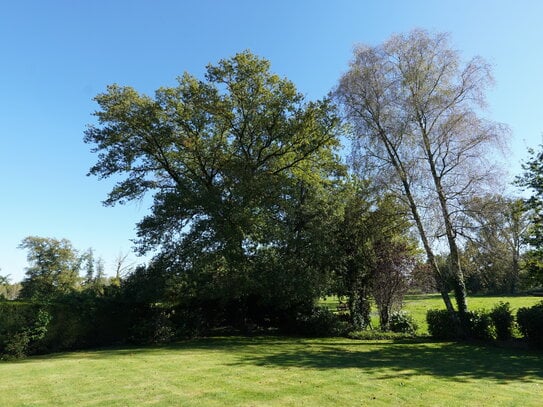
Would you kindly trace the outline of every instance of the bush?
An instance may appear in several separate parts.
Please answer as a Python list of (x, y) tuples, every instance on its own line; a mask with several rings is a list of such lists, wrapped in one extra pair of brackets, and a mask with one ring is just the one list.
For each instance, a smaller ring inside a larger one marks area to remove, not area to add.
[(493, 325), (495, 329), (497, 339), (504, 341), (509, 340), (513, 337), (514, 319), (510, 305), (508, 302), (501, 302), (495, 306), (490, 313), (490, 317), (492, 320)]
[(528, 341), (532, 345), (536, 347), (543, 348), (543, 301), (542, 301), (531, 307), (524, 307), (519, 309), (517, 313), (517, 322), (523, 335)]
[(418, 328), (418, 326), (411, 315), (404, 311), (399, 311), (391, 314), (389, 320), (389, 327), (392, 332), (399, 333), (404, 333), (412, 335), (415, 335)]
[(447, 310), (429, 310), (427, 313), (427, 319), (429, 334), (436, 339), (443, 340), (471, 339), (486, 340), (494, 339), (495, 334), (490, 315), (482, 310), (468, 311), (463, 320), (457, 312), (451, 315)]
[(171, 341), (175, 335), (175, 330), (171, 321), (170, 320), (170, 315), (171, 311), (157, 307), (144, 307), (144, 310), (138, 319), (130, 329), (130, 333), (129, 340), (134, 343), (141, 344), (146, 344), (165, 343)]
[(460, 327), (458, 318), (452, 315), (446, 310), (437, 310), (428, 310), (427, 313), (426, 318), (428, 326), (428, 331), (433, 338), (441, 340), (452, 340), (460, 338)]
[(491, 317), (489, 313), (483, 310), (475, 310), (473, 311), (468, 311), (463, 325), (465, 328), (463, 337), (467, 339), (473, 339), (489, 341), (495, 338), (495, 332)]

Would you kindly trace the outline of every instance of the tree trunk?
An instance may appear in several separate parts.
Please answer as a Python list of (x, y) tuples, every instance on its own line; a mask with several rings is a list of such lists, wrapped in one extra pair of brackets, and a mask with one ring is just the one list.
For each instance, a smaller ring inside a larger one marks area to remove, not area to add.
[(444, 279), (441, 271), (438, 265), (427, 235), (414, 197), (411, 190), (411, 187), (401, 160), (396, 150), (392, 144), (388, 139), (384, 130), (380, 129), (381, 140), (384, 142), (387, 152), (400, 179), (409, 205), (410, 210), (414, 220), (426, 254), (440, 293), (447, 309), (450, 313), (454, 313), (454, 309), (445, 286), (443, 283)]
[(463, 273), (460, 262), (460, 255), (456, 241), (456, 235), (451, 221), (451, 217), (448, 209), (446, 196), (443, 189), (440, 176), (437, 170), (428, 135), (422, 121), (419, 121), (421, 128), (426, 156), (430, 169), (436, 190), (445, 228), (450, 254), (450, 263), (454, 286), (454, 294), (458, 310), (461, 315), (465, 315), (468, 309), (467, 302), (467, 296)]

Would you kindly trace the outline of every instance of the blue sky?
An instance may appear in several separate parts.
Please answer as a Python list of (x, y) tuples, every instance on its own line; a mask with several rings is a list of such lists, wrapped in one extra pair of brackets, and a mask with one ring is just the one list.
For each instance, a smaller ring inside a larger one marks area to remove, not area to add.
[(110, 270), (115, 256), (131, 249), (135, 223), (146, 214), (149, 201), (110, 208), (100, 205), (113, 183), (85, 176), (95, 158), (83, 141), (85, 126), (94, 120), (91, 114), (97, 107), (92, 98), (112, 83), (132, 86), (141, 92), (152, 93), (157, 87), (174, 85), (176, 77), (186, 71), (201, 77), (205, 65), (247, 49), (272, 61), (273, 71), (292, 80), (310, 99), (320, 98), (330, 90), (345, 70), (355, 43), (379, 44), (395, 33), (408, 31), (416, 27), (452, 34), (452, 44), (468, 58), (479, 54), (493, 65), (496, 85), (488, 94), (488, 118), (510, 125), (512, 132), (506, 163), (511, 174), (518, 174), (528, 147), (536, 147), (542, 142), (543, 122), (543, 1), (460, 0), (452, 1), (346, 1), (223, 1), (197, 0), (115, 1), (103, 0), (39, 1), (21, 0), (2, 3), (0, 15), (0, 275), (10, 274), (15, 282), (23, 278), (27, 254), (16, 247), (24, 237), (32, 235), (70, 239), (77, 249), (93, 248)]

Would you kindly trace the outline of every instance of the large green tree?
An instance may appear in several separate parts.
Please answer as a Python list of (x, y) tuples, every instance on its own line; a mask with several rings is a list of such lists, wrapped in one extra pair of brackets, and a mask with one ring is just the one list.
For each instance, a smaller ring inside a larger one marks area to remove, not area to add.
[(459, 53), (450, 47), (447, 35), (439, 34), (433, 35), (421, 30), (415, 30), (405, 35), (395, 35), (383, 44), (374, 47), (360, 46), (356, 49), (348, 71), (342, 76), (336, 94), (353, 126), (355, 137), (355, 158), (357, 165), (368, 164), (363, 169), (374, 168), (376, 180), (381, 180), (383, 186), (403, 199), (409, 209), (447, 308), (454, 310), (443, 282), (444, 274), (437, 261), (436, 249), (448, 247), (456, 303), (460, 312), (467, 311), (466, 289), (461, 265), (458, 239), (463, 202), (466, 197), (479, 193), (492, 177), (492, 167), (487, 159), (487, 153), (505, 133), (501, 125), (480, 118), (479, 111), (484, 102), (485, 91), (491, 80), (489, 65), (478, 57), (462, 64)]
[[(152, 193), (154, 202), (150, 212), (138, 225), (138, 247), (140, 252), (160, 250), (161, 264), (171, 264), (172, 274), (191, 275), (182, 287), (189, 293), (195, 286), (207, 286), (212, 296), (224, 291), (230, 296), (240, 296), (250, 288), (259, 285), (257, 278), (272, 274), (276, 291), (289, 292), (289, 284), (299, 280), (300, 287), (312, 287), (314, 279), (304, 273), (318, 270), (310, 264), (320, 258), (313, 250), (310, 241), (317, 243), (315, 230), (321, 230), (326, 212), (318, 209), (318, 203), (326, 203), (334, 186), (334, 179), (343, 170), (334, 152), (338, 144), (338, 119), (329, 101), (307, 102), (291, 82), (270, 72), (270, 63), (246, 51), (207, 67), (205, 79), (201, 80), (187, 73), (179, 78), (177, 86), (158, 89), (153, 97), (142, 95), (132, 88), (113, 85), (95, 98), (101, 108), (95, 114), (99, 122), (87, 129), (85, 139), (98, 155), (98, 161), (89, 172), (101, 178), (113, 177), (120, 180), (104, 202), (109, 205), (138, 199)], [(307, 262), (312, 267), (301, 267)]]

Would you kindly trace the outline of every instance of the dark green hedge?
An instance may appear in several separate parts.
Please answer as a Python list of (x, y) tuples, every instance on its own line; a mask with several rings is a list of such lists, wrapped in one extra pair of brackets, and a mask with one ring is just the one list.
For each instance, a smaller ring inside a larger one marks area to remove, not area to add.
[(524, 307), (519, 309), (517, 313), (517, 321), (520, 330), (524, 336), (532, 346), (543, 348), (543, 301), (542, 301), (531, 307)]
[(482, 310), (469, 311), (463, 316), (456, 312), (452, 314), (446, 310), (428, 310), (426, 319), (427, 319), (429, 334), (436, 339), (443, 340), (471, 339), (484, 340), (490, 340), (495, 338), (495, 329), (490, 314)]

